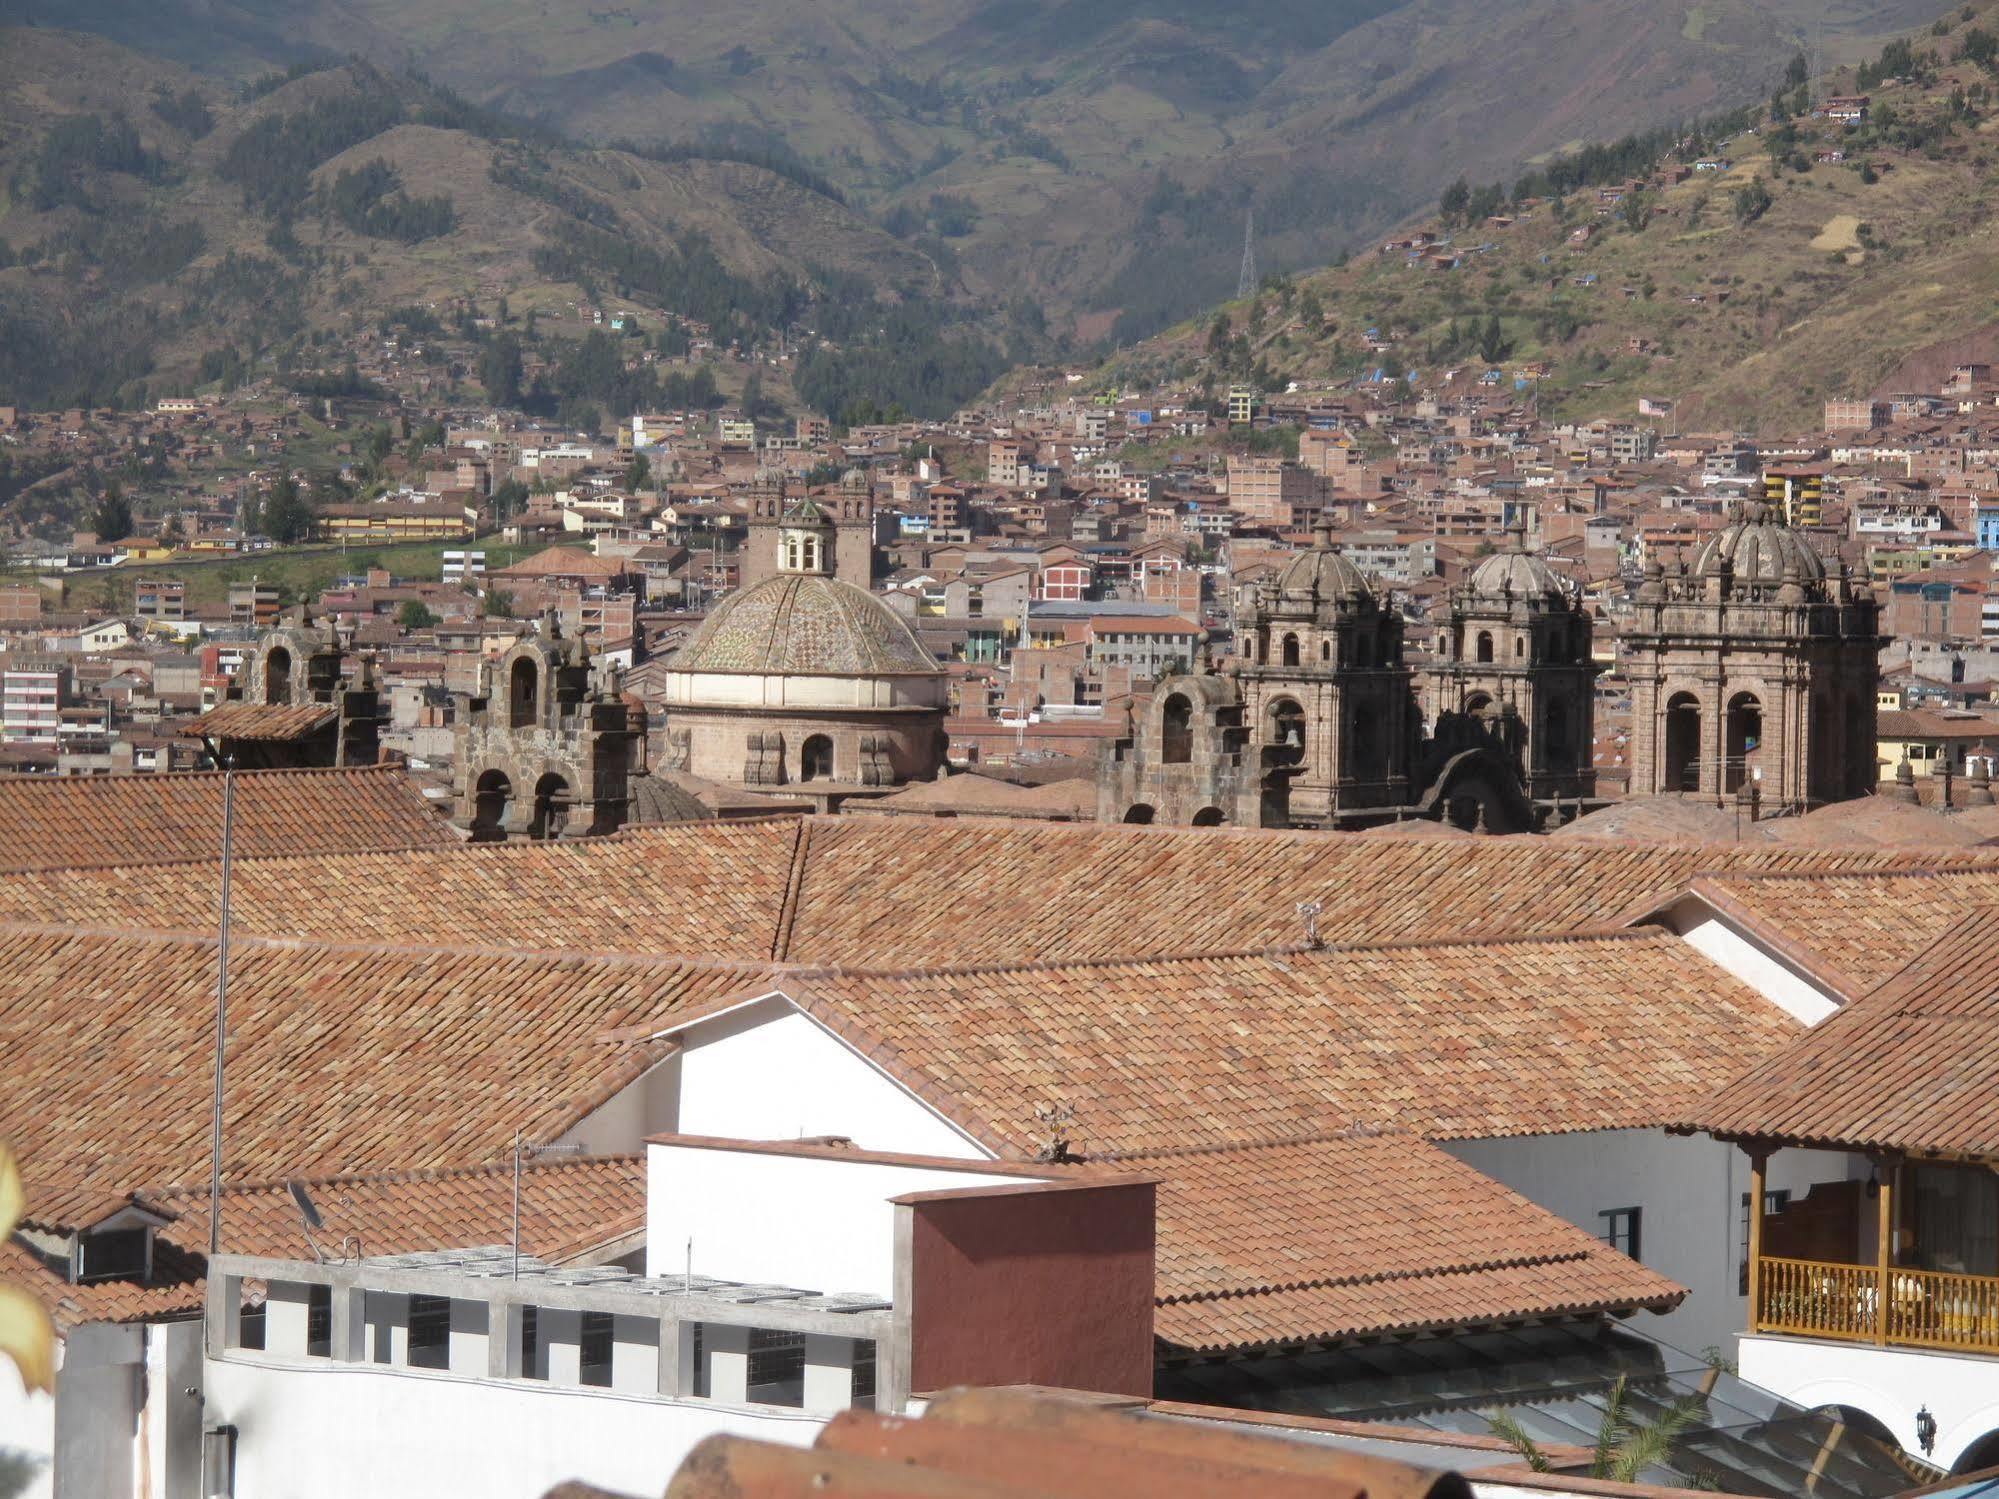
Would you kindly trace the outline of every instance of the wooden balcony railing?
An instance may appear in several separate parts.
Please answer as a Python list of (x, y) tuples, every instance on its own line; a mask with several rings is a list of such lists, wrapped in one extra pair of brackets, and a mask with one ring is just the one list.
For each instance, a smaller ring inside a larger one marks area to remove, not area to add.
[(1819, 1338), (1999, 1354), (1999, 1278), (1897, 1268), (1886, 1270), (1886, 1318), (1881, 1317), (1884, 1273), (1877, 1267), (1764, 1257), (1757, 1262), (1755, 1330)]

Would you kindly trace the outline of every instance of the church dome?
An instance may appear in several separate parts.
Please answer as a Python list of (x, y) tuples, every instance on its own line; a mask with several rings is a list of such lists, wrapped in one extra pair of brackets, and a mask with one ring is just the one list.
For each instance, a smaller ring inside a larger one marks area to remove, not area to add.
[(1482, 559), (1469, 575), (1469, 587), (1472, 594), (1486, 598), (1541, 599), (1555, 605), (1566, 605), (1570, 595), (1569, 585), (1541, 554), (1526, 549), (1524, 528), (1516, 525), (1510, 533), (1509, 546)]
[(1365, 576), (1355, 564), (1332, 544), (1330, 527), (1322, 527), (1316, 532), (1313, 546), (1299, 553), (1278, 575), (1276, 589), (1280, 603), (1299, 603), (1315, 601), (1351, 608), (1372, 607), (1375, 602), (1374, 593)]
[(670, 672), (876, 677), (902, 675), (938, 676), (943, 672), (905, 622), (872, 594), (838, 579), (818, 573), (783, 573), (763, 580), (721, 603), (669, 665)]
[(1778, 519), (1769, 505), (1752, 502), (1741, 507), (1728, 525), (1709, 539), (1698, 553), (1692, 569), (1694, 576), (1704, 579), (1721, 575), (1724, 562), (1738, 585), (1779, 584), (1792, 577), (1807, 585), (1822, 583), (1827, 575), (1824, 563), (1814, 548), (1798, 533)]

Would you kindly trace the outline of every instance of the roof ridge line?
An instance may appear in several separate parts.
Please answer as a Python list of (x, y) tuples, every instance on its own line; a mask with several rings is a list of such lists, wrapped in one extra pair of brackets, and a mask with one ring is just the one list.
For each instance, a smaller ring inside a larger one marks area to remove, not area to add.
[(1144, 1160), (1182, 1159), (1202, 1155), (1351, 1140), (1397, 1137), (1428, 1144), (1419, 1134), (1400, 1124), (1356, 1123), (1339, 1129), (1312, 1131), (1286, 1136), (1272, 1136), (1240, 1141), (1163, 1147), (1150, 1150), (1113, 1151), (1083, 1157), (1089, 1164), (1127, 1163)]
[(1266, 1283), (1250, 1287), (1235, 1287), (1209, 1292), (1184, 1293), (1156, 1298), (1161, 1305), (1182, 1305), (1339, 1287), (1391, 1283), (1449, 1275), (1475, 1274), (1498, 1270), (1577, 1262), (1588, 1259), (1592, 1251), (1580, 1246), (1569, 1250), (1498, 1257), (1484, 1260), (1453, 1261), (1447, 1264)]
[(801, 898), (810, 851), (812, 818), (799, 816), (782, 898), (773, 930), (769, 956), (774, 963), (787, 960), (794, 933), (797, 911)]
[(1844, 869), (1819, 872), (1780, 870), (1730, 870), (1718, 868), (1698, 868), (1690, 877), (1689, 884), (1698, 881), (1740, 881), (1754, 883), (1790, 880), (1924, 879), (1957, 874), (1999, 874), (1999, 860), (1981, 862), (1965, 860), (1912, 868)]
[[(504, 1161), (453, 1166), (340, 1172), (320, 1175), (306, 1173), (290, 1177), (223, 1183), (223, 1195), (272, 1192), (285, 1189), (293, 1180), (309, 1186), (377, 1185), (445, 1181), (498, 1173), (512, 1173), (512, 1162)], [(646, 1159), (642, 1152), (617, 1152), (608, 1154), (575, 1156), (557, 1160), (523, 1159), (519, 1164), (522, 1172), (570, 1170), (609, 1164), (638, 1164)], [(135, 1199), (161, 1200), (170, 1197), (203, 1200), (210, 1190), (205, 1184), (172, 1184), (135, 1188), (129, 1195)]]

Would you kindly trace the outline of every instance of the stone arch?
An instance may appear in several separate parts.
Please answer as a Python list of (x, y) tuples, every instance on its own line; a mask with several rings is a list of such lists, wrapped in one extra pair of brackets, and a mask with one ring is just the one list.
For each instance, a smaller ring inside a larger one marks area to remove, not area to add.
[(1723, 788), (1732, 793), (1744, 785), (1758, 761), (1763, 731), (1763, 708), (1754, 692), (1741, 691), (1730, 698), (1726, 710)]
[(1141, 825), (1151, 825), (1155, 817), (1155, 810), (1153, 806), (1143, 803), (1135, 803), (1126, 810), (1121, 820), (1124, 824)]
[(1475, 661), (1481, 664), (1491, 664), (1494, 660), (1494, 638), (1490, 631), (1482, 630), (1477, 633), (1475, 644)]
[(835, 752), (832, 737), (822, 734), (814, 734), (806, 738), (800, 746), (799, 759), (799, 778), (801, 782), (835, 779)]
[(1196, 827), (1212, 827), (1224, 825), (1226, 819), (1221, 809), (1209, 805), (1196, 812), (1192, 820), (1192, 825)]
[(1876, 1416), (1856, 1406), (1830, 1404), (1816, 1407), (1811, 1412), (1846, 1426), (1853, 1431), (1895, 1448), (1900, 1445), (1888, 1425)]
[(507, 775), (499, 769), (488, 769), (480, 774), (474, 784), (474, 804), (470, 830), (472, 841), (503, 841), (507, 835), (507, 823), (513, 799), (513, 788)]
[(1700, 753), (1702, 729), (1699, 700), (1692, 692), (1683, 692), (1673, 694), (1665, 706), (1661, 735), (1664, 751), (1661, 766), (1661, 790), (1672, 791), (1698, 789), (1700, 773)]
[(1526, 639), (1524, 635), (1516, 635), (1514, 642), (1514, 654), (1517, 659), (1526, 656)]
[(1192, 761), (1192, 721), (1193, 709), (1190, 701), (1183, 693), (1173, 693), (1163, 701), (1161, 717), (1160, 759), (1163, 764), (1186, 764)]
[(1305, 710), (1294, 698), (1281, 697), (1272, 700), (1266, 708), (1265, 743), (1284, 751), (1289, 764), (1304, 760), (1308, 747), (1307, 720)]
[(267, 705), (289, 704), (293, 662), (289, 647), (274, 644), (267, 652), (264, 665), (264, 700)]
[(1321, 662), (1328, 662), (1331, 660), (1332, 650), (1331, 640), (1321, 640)]
[(532, 657), (524, 654), (515, 658), (508, 671), (508, 727), (515, 729), (535, 727), (539, 718), (540, 674), (537, 664)]
[(1498, 834), (1531, 831), (1533, 810), (1521, 790), (1513, 766), (1490, 746), (1463, 750), (1447, 759), (1415, 806), (1419, 815), (1471, 830), (1481, 824), (1486, 832)]
[(1544, 704), (1541, 731), (1542, 763), (1551, 768), (1566, 768), (1575, 751), (1571, 741), (1571, 711), (1569, 699), (1565, 694), (1551, 694)]
[(1299, 638), (1295, 633), (1287, 633), (1282, 640), (1282, 665), (1295, 668), (1301, 664), (1301, 650)]
[(1966, 1445), (1951, 1465), (1950, 1472), (1954, 1475), (1963, 1475), (1999, 1466), (1999, 1429), (1994, 1429), (1974, 1439)]
[(566, 825), (571, 799), (571, 790), (568, 780), (559, 773), (551, 771), (540, 776), (536, 783), (529, 832), (531, 838), (541, 840), (559, 837)]

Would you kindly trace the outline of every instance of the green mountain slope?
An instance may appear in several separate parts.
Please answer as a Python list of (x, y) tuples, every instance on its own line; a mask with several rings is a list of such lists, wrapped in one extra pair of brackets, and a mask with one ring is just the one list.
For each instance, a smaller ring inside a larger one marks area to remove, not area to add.
[[(1929, 387), (1953, 364), (1999, 353), (1999, 261), (1991, 253), (1999, 163), (1999, 8), (1984, 6), (1912, 34), (1906, 57), (1891, 53), (1885, 66), (1839, 69), (1821, 81), (1820, 96), (1869, 92), (1871, 118), (1856, 129), (1811, 117), (1805, 91), (1792, 94), (1779, 124), (1752, 110), (1754, 128), (1655, 151), (1642, 141), (1593, 180), (1513, 209), (1515, 222), (1495, 225), (1480, 212), (1413, 224), (1446, 241), (1440, 257), (1371, 247), (1339, 267), (1298, 276), (1144, 343), (1105, 365), (1100, 384), (1128, 388), (1175, 380), (1301, 382), (1404, 375), (1423, 388), (1534, 373), (1544, 415), (1631, 415), (1639, 397), (1675, 398), (1682, 425), (1757, 426), (1774, 433), (1815, 428), (1824, 399)], [(1657, 159), (1666, 176), (1611, 205), (1599, 192)], [(1704, 158), (1728, 164), (1674, 175)]]
[(224, 72), (314, 51), (416, 65), (475, 100), (538, 116), (592, 141), (722, 142), (801, 157), (987, 295), (1037, 297), (1089, 336), (1138, 337), (1226, 291), (1235, 281), (1245, 210), (1255, 207), (1265, 268), (1317, 263), (1429, 201), (1454, 174), (1510, 175), (1522, 160), (1567, 145), (1735, 105), (1759, 94), (1814, 25), (1835, 61), (1941, 12), (1940, 0), (1300, 0), (1252, 0), (1221, 7), (1181, 0), (662, 0), (649, 4), (495, 0), (0, 0), (22, 14), (97, 30)]

